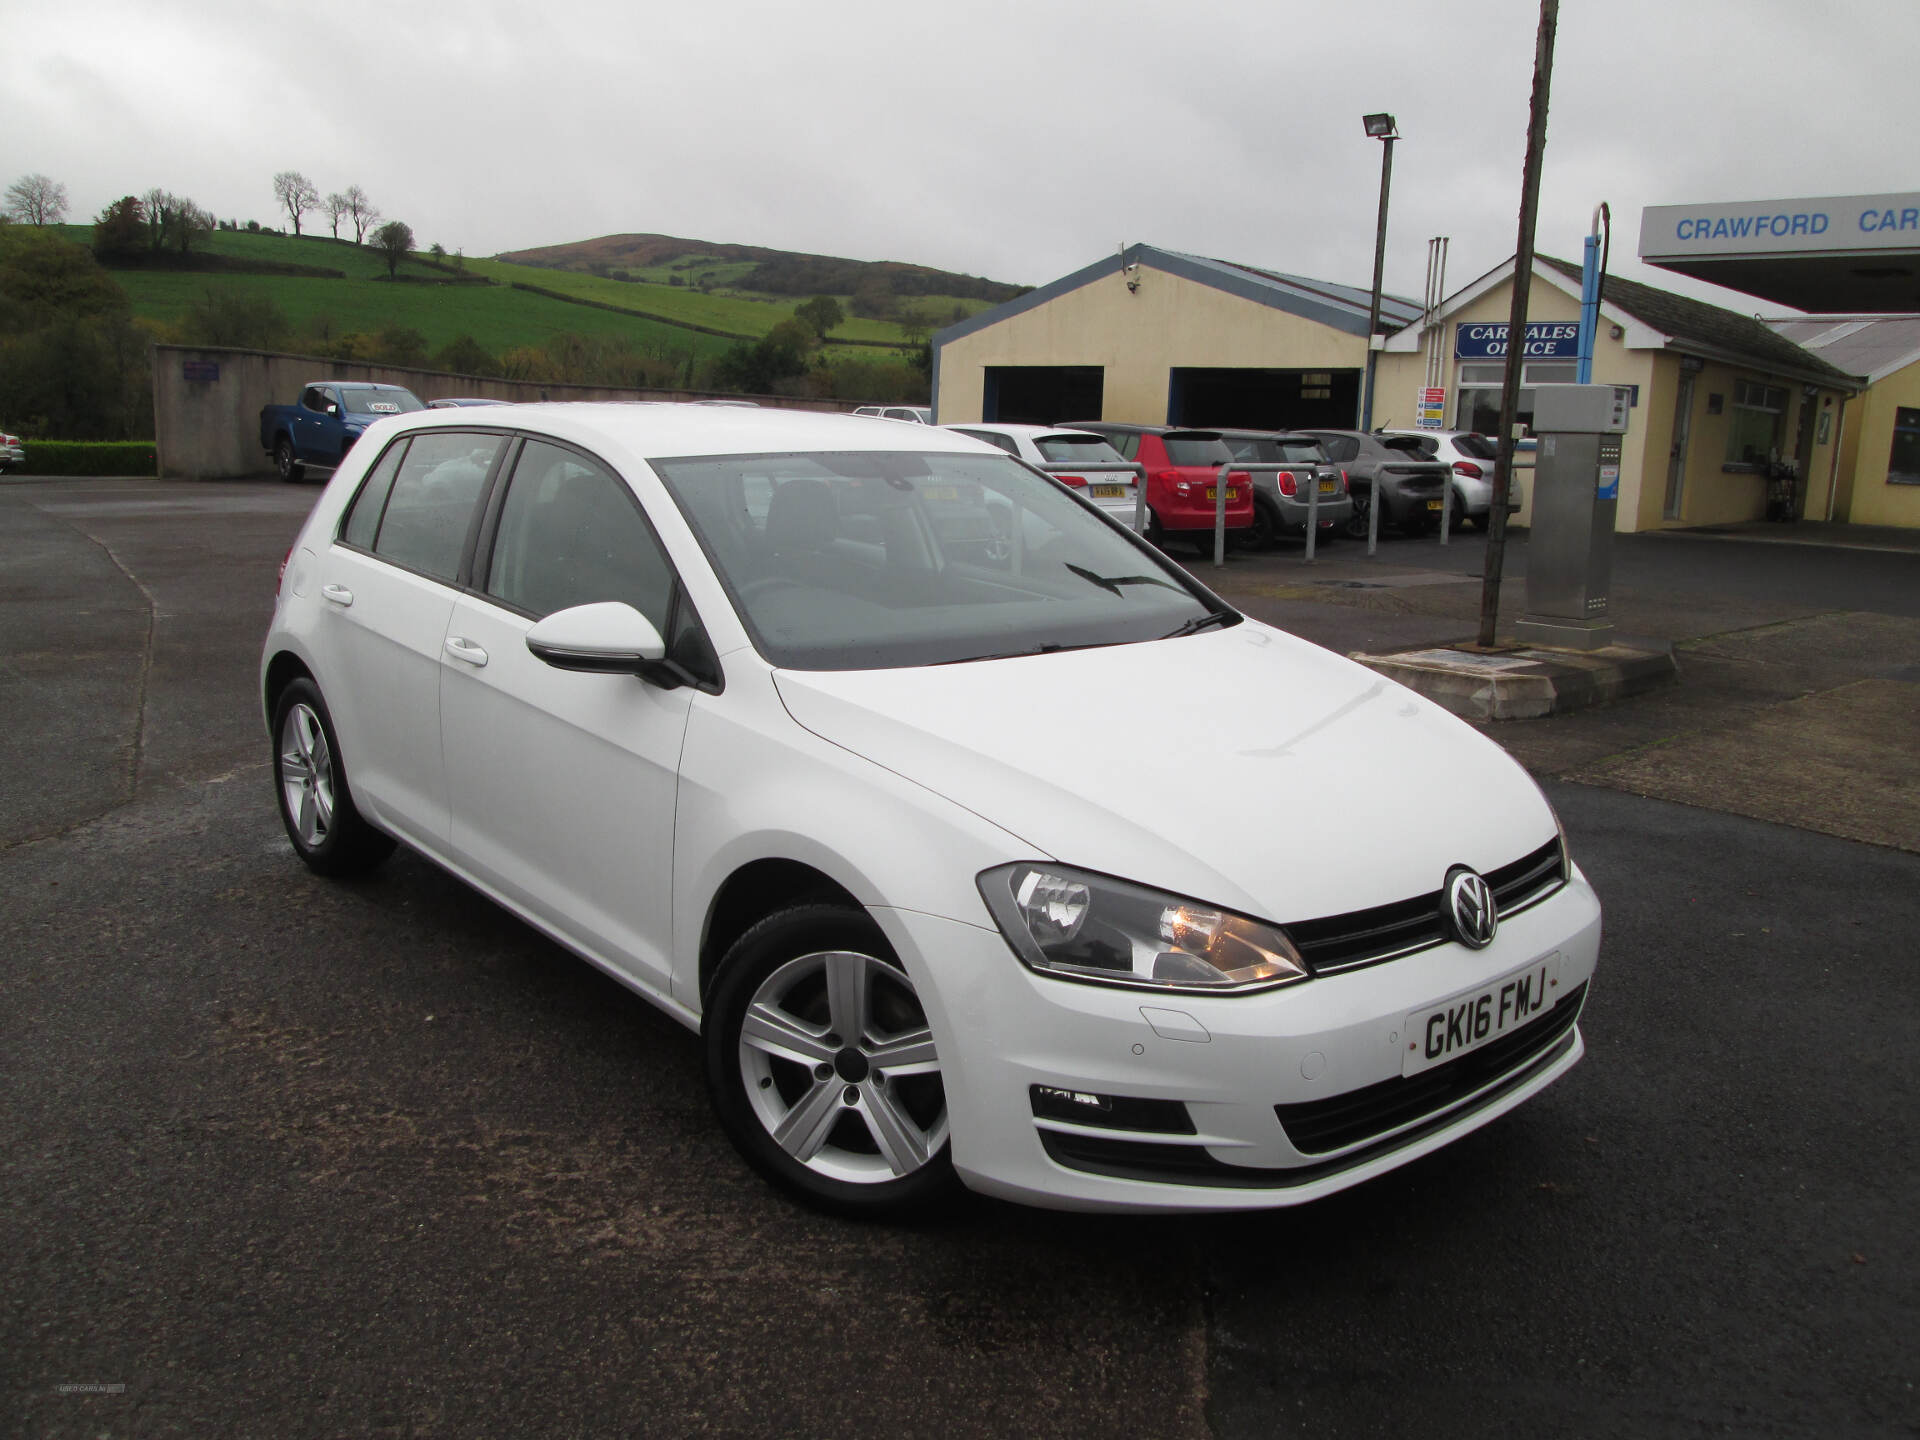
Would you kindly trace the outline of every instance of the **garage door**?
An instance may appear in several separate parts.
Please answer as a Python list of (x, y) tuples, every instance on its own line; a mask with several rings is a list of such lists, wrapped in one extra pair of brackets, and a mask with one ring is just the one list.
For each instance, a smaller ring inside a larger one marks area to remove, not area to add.
[(1248, 368), (1172, 368), (1170, 374), (1167, 424), (1199, 427), (1226, 427), (1259, 429), (1350, 428), (1357, 422), (1361, 373), (1358, 369), (1322, 371)]
[(1104, 368), (1099, 366), (985, 366), (982, 421), (1052, 425), (1064, 419), (1099, 417), (1103, 414)]

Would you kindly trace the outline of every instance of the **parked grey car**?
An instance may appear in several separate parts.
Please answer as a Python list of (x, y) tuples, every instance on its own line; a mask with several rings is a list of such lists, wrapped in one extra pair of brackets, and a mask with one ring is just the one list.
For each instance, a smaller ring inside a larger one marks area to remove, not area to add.
[(1439, 525), (1445, 485), (1452, 473), (1449, 465), (1424, 458), (1419, 438), (1332, 430), (1303, 431), (1320, 442), (1331, 461), (1346, 471), (1353, 504), (1346, 526), (1349, 537), (1366, 538), (1369, 510), (1377, 487), (1381, 502), (1380, 531), (1396, 527), (1409, 534), (1420, 534)]
[[(1223, 428), (1219, 432), (1236, 459), (1251, 464), (1298, 464), (1299, 470), (1277, 472), (1253, 472), (1255, 520), (1240, 542), (1257, 551), (1272, 548), (1283, 534), (1304, 535), (1312, 514), (1322, 532), (1345, 526), (1354, 508), (1340, 467), (1331, 463), (1319, 439), (1302, 433)], [(1313, 504), (1311, 486), (1318, 489), (1317, 506)]]

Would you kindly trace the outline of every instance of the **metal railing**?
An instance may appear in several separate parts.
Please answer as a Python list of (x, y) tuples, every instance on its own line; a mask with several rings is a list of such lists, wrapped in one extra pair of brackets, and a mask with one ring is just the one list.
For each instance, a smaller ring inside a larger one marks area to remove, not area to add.
[(1134, 526), (1135, 533), (1146, 534), (1146, 506), (1147, 472), (1143, 463), (1123, 461), (1105, 462), (1048, 462), (1036, 467), (1049, 476), (1130, 473), (1135, 477), (1136, 495)]
[(1248, 474), (1249, 482), (1255, 474), (1305, 473), (1308, 477), (1308, 515), (1304, 561), (1313, 562), (1316, 552), (1320, 492), (1318, 466), (1304, 462), (1280, 463), (1259, 463), (1235, 461), (1219, 467), (1215, 490), (1216, 507), (1215, 524), (1215, 567), (1224, 566), (1225, 536), (1225, 506), (1228, 487), (1227, 478), (1230, 473)]

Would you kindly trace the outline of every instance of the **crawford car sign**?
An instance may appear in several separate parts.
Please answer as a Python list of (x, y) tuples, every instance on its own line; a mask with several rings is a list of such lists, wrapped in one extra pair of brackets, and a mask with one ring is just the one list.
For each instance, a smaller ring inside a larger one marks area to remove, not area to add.
[(1792, 253), (1822, 253), (1913, 248), (1920, 243), (1920, 191), (1860, 196), (1729, 204), (1650, 207), (1643, 211), (1640, 254), (1647, 261), (1692, 257)]
[[(1526, 325), (1522, 356), (1531, 359), (1577, 358), (1579, 327), (1578, 322), (1530, 322)], [(1499, 359), (1506, 357), (1509, 326), (1504, 322), (1456, 323), (1455, 356), (1464, 359)]]

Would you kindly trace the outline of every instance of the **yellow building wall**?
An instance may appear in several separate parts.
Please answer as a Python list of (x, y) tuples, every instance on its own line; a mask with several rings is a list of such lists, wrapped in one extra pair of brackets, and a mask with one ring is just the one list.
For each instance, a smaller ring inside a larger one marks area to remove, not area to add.
[[(1683, 528), (1763, 519), (1768, 505), (1766, 476), (1746, 469), (1728, 469), (1727, 446), (1733, 423), (1736, 381), (1744, 380), (1785, 389), (1788, 407), (1779, 430), (1779, 449), (1788, 458), (1794, 457), (1803, 384), (1748, 367), (1709, 361), (1695, 376), (1686, 471), (1679, 517), (1663, 519), (1667, 467), (1663, 457), (1659, 467), (1659, 481), (1642, 500), (1643, 528)], [(1834, 447), (1839, 440), (1838, 415), (1842, 392), (1822, 390), (1815, 395), (1815, 438), (1810, 461), (1800, 480), (1805, 515), (1824, 519), (1834, 467)], [(1672, 416), (1680, 370), (1677, 357), (1663, 357), (1666, 383), (1659, 404)], [(1822, 408), (1833, 412), (1825, 444), (1818, 440), (1818, 413)], [(1669, 454), (1672, 422), (1670, 418), (1660, 455)], [(1720, 396), (1720, 414), (1712, 413), (1712, 396)]]
[(1365, 364), (1365, 339), (1142, 264), (1136, 293), (1117, 272), (942, 346), (936, 407), (940, 423), (982, 420), (986, 366), (1101, 366), (1104, 371), (1103, 414), (1093, 418), (1149, 424), (1165, 424), (1172, 367), (1356, 370)]
[(1849, 453), (1841, 462), (1852, 478), (1851, 493), (1844, 511), (1835, 515), (1853, 523), (1920, 528), (1920, 486), (1889, 484), (1887, 480), (1896, 411), (1899, 407), (1920, 408), (1920, 362), (1879, 380), (1848, 407)]

